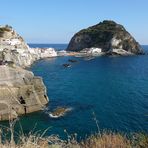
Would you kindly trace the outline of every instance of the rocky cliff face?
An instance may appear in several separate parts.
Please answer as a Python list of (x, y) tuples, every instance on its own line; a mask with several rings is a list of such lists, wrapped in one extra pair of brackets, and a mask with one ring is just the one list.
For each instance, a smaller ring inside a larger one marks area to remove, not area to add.
[(48, 102), (49, 101), (46, 93), (46, 88), (42, 80), (43, 79), (39, 77), (35, 77), (32, 72), (22, 69), (25, 67), (30, 65), (35, 61), (41, 58), (52, 57), (57, 55), (57, 54), (54, 49), (50, 48), (46, 49), (41, 49), (29, 48), (29, 46), (24, 42), (23, 38), (16, 33), (10, 26), (0, 26), (0, 121), (15, 118), (20, 115), (33, 112), (36, 111), (41, 110)]
[(10, 62), (10, 61), (14, 63), (18, 66), (24, 67), (29, 66), (35, 61), (42, 58), (46, 58), (53, 57), (57, 56), (57, 52), (52, 48), (43, 49), (37, 48), (30, 48), (25, 42), (22, 37), (18, 34), (16, 32), (12, 27), (8, 26), (0, 26), (0, 61), (5, 61)]
[(15, 48), (13, 49), (17, 48), (24, 49), (28, 49), (28, 45), (25, 43), (23, 38), (18, 34), (17, 33), (11, 26), (5, 25), (7, 26), (0, 26), (0, 40), (1, 46), (0, 44), (1, 48), (2, 48), (2, 47), (10, 49)]
[(15, 118), (20, 115), (40, 110), (44, 107), (44, 105), (48, 103), (48, 98), (46, 94), (46, 89), (41, 78), (39, 77), (35, 77), (32, 72), (25, 70), (19, 67), (11, 67), (7, 66), (3, 65), (5, 66), (0, 66), (0, 120), (7, 120), (11, 118)]
[(80, 51), (86, 48), (93, 48), (91, 47), (99, 48), (104, 52), (112, 51), (113, 49), (117, 49), (124, 50), (131, 53), (135, 54), (139, 54), (143, 53), (143, 50), (139, 44), (125, 29), (122, 25), (118, 24), (113, 21), (104, 21), (94, 26), (82, 30), (74, 35), (71, 40), (68, 46), (67, 50), (72, 51)]

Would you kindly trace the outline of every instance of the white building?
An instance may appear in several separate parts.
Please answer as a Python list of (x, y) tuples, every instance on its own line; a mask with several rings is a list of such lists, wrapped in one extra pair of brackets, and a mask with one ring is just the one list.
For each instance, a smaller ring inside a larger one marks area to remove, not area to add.
[(13, 46), (21, 44), (21, 41), (18, 39), (6, 39), (4, 42), (9, 45), (12, 45)]
[(95, 48), (93, 47), (92, 49), (91, 47), (87, 53), (92, 54), (98, 54), (102, 52), (102, 49), (100, 48)]
[(57, 53), (54, 48), (49, 48), (45, 49), (41, 49), (41, 58), (52, 57), (56, 57), (57, 55)]

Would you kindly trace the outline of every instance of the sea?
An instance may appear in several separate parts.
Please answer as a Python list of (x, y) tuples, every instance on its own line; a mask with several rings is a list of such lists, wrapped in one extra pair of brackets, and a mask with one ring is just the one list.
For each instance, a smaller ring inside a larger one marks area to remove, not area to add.
[[(24, 133), (43, 131), (48, 128), (49, 128), (45, 135), (48, 136), (54, 134), (58, 134), (61, 138), (65, 138), (69, 135), (76, 134), (79, 139), (83, 139), (92, 134), (102, 131), (109, 131), (130, 134), (128, 133), (143, 132), (148, 133), (148, 54), (143, 55), (119, 57), (106, 57), (108, 56), (96, 57), (95, 59), (87, 60), (85, 58), (67, 57), (62, 57), (52, 58), (36, 61), (29, 69), (37, 76), (41, 76), (46, 86), (49, 99), (50, 100), (45, 110), (23, 116), (19, 118), (19, 123), (15, 125), (16, 129), (19, 129), (21, 124)], [(65, 107), (73, 109), (62, 117), (56, 119), (50, 117), (48, 113), (58, 107)], [(66, 49), (67, 44), (28, 44), (32, 47), (38, 47), (42, 48), (47, 47), (52, 47), (58, 50)], [(71, 67), (67, 68), (63, 67), (63, 64), (68, 63), (69, 58), (78, 61), (74, 63), (70, 63)], [(146, 53), (148, 52), (148, 48), (147, 44), (142, 46)]]

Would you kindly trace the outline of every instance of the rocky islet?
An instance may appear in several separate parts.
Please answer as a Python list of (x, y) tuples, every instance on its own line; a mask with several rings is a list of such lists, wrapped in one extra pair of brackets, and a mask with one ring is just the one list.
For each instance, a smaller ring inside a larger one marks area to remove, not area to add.
[(72, 38), (67, 48), (68, 51), (84, 52), (84, 50), (87, 54), (89, 52), (96, 53), (112, 54), (115, 53), (121, 55), (144, 54), (143, 53), (145, 52), (143, 50), (137, 41), (132, 37), (130, 33), (126, 31), (126, 29), (121, 25), (116, 23), (116, 22), (108, 20), (104, 20), (104, 21), (99, 23), (99, 24), (92, 26), (86, 29), (84, 29), (75, 34)]

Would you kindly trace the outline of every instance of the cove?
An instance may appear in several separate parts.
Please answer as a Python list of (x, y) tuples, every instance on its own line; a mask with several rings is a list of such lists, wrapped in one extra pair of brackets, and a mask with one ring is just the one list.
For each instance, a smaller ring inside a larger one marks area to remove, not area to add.
[[(77, 133), (79, 137), (84, 137), (93, 133), (97, 132), (97, 128), (94, 119), (93, 111), (94, 113), (99, 125), (100, 130), (109, 130), (128, 133), (141, 131), (148, 132), (148, 116), (147, 118), (148, 112), (147, 107), (148, 101), (148, 76), (147, 78), (148, 70), (148, 66), (147, 54), (142, 56), (116, 57), (100, 57), (87, 61), (82, 58), (65, 57), (61, 57), (43, 60), (38, 61), (33, 64), (30, 69), (37, 76), (41, 76), (47, 88), (49, 99), (48, 109), (51, 110), (59, 106), (64, 106), (73, 108), (73, 110), (63, 117), (58, 119), (51, 118), (43, 111), (27, 115), (20, 118), (21, 123), (25, 133), (27, 133), (34, 128), (35, 124), (36, 126), (35, 131), (39, 130), (43, 130), (49, 127), (51, 127), (46, 135), (54, 134), (58, 134), (62, 137), (66, 137), (64, 130), (66, 129), (69, 134)], [(61, 64), (67, 63), (69, 59), (75, 59), (79, 62), (75, 63), (72, 63), (72, 67), (68, 68), (64, 68)], [(19, 128), (18, 123), (15, 128)], [(147, 49), (147, 45), (143, 48)]]

